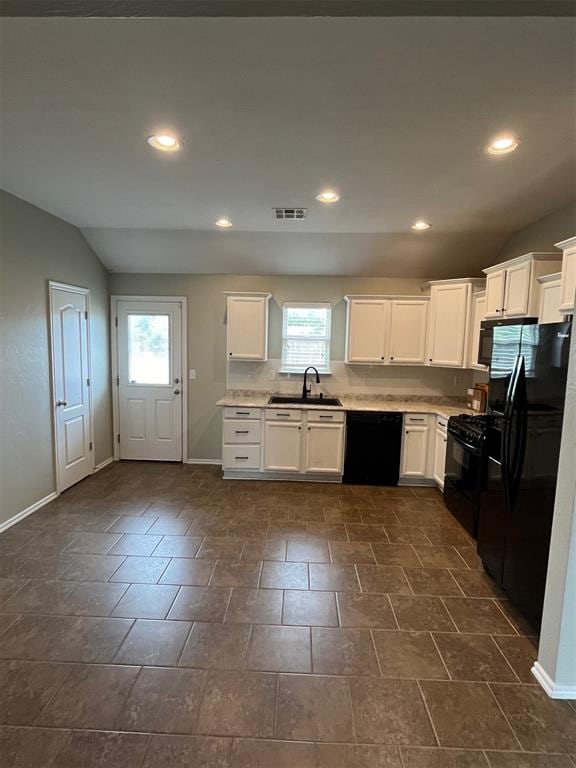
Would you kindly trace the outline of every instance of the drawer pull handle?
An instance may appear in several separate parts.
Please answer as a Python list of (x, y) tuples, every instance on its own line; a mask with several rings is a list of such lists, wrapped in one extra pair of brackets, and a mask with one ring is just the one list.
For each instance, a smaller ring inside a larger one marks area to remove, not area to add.
[(289, 418), (290, 416), (290, 414), (288, 413), (281, 413), (277, 412), (275, 415), (278, 417), (285, 417)]
[(236, 411), (236, 415), (250, 415), (249, 411)]
[(409, 417), (411, 422), (417, 422), (415, 421), (421, 422), (425, 420), (426, 419), (422, 418)]
[(238, 460), (248, 460), (249, 457), (247, 456), (235, 456), (235, 459)]
[(319, 418), (322, 419), (331, 419), (334, 417), (331, 415), (320, 415)]
[(235, 433), (238, 434), (248, 434), (249, 432), (249, 430), (235, 430)]

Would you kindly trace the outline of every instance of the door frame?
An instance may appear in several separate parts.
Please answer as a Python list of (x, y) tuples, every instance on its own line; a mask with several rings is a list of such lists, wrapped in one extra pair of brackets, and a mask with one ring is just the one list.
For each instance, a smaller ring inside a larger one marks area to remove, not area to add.
[(55, 407), (56, 393), (53, 336), (54, 329), (53, 324), (53, 298), (52, 293), (53, 289), (66, 291), (86, 296), (87, 326), (87, 342), (88, 376), (90, 383), (88, 389), (89, 405), (91, 453), (92, 457), (92, 475), (96, 468), (95, 458), (96, 450), (94, 432), (94, 416), (92, 392), (93, 388), (91, 338), (91, 324), (92, 320), (91, 303), (91, 293), (90, 289), (53, 280), (48, 280), (49, 333), (50, 369), (50, 384), (53, 455), (55, 466), (54, 470), (56, 491), (58, 495), (62, 492), (62, 486), (60, 471)]
[(113, 418), (113, 451), (114, 461), (120, 461), (119, 438), (119, 407), (118, 372), (118, 337), (117, 310), (118, 302), (126, 301), (131, 302), (179, 303), (181, 307), (181, 362), (182, 378), (181, 382), (182, 402), (182, 463), (187, 463), (188, 445), (188, 370), (187, 347), (187, 298), (183, 296), (169, 296), (163, 295), (157, 296), (127, 295), (113, 294), (111, 298), (111, 313), (110, 317), (111, 339), (111, 375)]

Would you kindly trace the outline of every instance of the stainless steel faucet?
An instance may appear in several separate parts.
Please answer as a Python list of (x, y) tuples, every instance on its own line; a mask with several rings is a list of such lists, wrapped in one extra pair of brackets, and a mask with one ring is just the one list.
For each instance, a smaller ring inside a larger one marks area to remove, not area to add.
[(320, 385), (320, 378), (319, 374), (317, 370), (314, 366), (308, 366), (304, 372), (303, 380), (302, 399), (306, 400), (311, 391), (311, 387), (307, 387), (307, 375), (308, 371), (313, 370), (316, 375), (316, 383)]

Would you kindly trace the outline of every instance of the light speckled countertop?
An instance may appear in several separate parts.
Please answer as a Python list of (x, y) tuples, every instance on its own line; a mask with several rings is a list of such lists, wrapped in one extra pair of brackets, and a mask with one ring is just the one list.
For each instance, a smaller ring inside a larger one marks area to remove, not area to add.
[(378, 412), (427, 413), (447, 418), (454, 415), (476, 413), (451, 398), (435, 398), (427, 399), (423, 396), (414, 396), (414, 399), (394, 399), (390, 397), (374, 396), (330, 395), (338, 398), (343, 406), (330, 406), (294, 404), (268, 404), (272, 393), (264, 392), (235, 391), (229, 392), (215, 404), (221, 406), (250, 408), (313, 409), (323, 409), (351, 411)]

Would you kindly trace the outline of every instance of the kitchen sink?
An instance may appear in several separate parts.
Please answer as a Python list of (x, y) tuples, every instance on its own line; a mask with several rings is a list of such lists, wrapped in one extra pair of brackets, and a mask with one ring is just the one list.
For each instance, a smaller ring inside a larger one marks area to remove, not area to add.
[(317, 396), (309, 396), (305, 398), (301, 396), (278, 395), (276, 396), (271, 396), (268, 402), (270, 404), (293, 404), (323, 406), (341, 407), (341, 402), (336, 398)]

